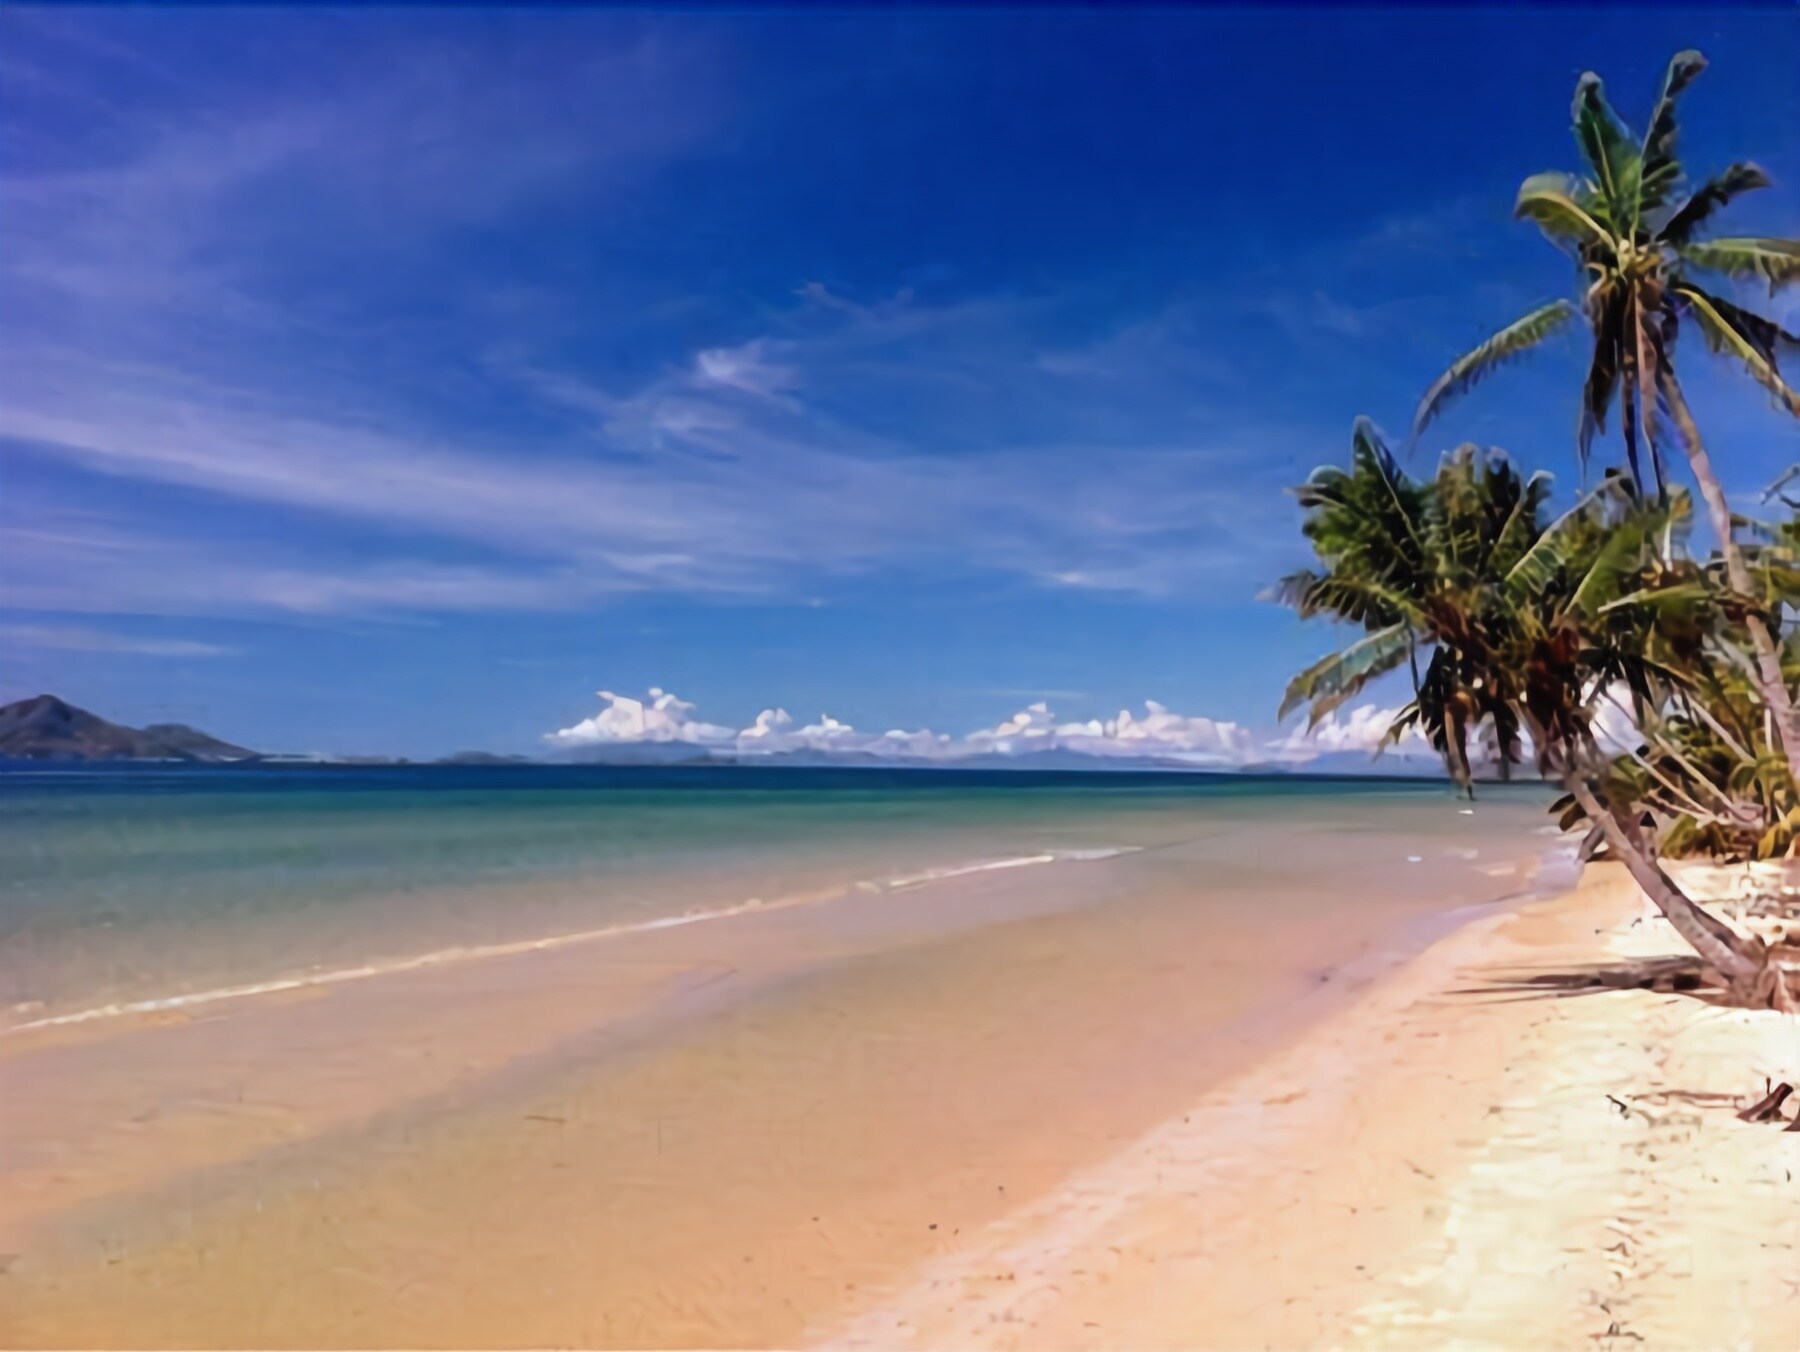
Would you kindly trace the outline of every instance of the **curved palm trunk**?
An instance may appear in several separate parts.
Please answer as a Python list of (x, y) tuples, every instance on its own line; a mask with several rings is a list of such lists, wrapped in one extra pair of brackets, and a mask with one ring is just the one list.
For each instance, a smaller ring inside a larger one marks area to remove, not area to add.
[[(1745, 597), (1753, 596), (1748, 570), (1734, 537), (1730, 509), (1677, 380), (1665, 369), (1658, 382), (1666, 399), (1720, 546), (1731, 588)], [(1800, 728), (1792, 696), (1783, 678), (1778, 644), (1763, 615), (1752, 609), (1745, 618), (1754, 651), (1758, 687), (1774, 720), (1776, 732), (1795, 784), (1800, 785)]]
[(1582, 774), (1572, 771), (1564, 776), (1565, 786), (1602, 833), (1614, 857), (1621, 862), (1641, 889), (1703, 960), (1728, 979), (1739, 980), (1754, 976), (1763, 966), (1755, 941), (1743, 937), (1691, 900), (1650, 855), (1638, 837), (1600, 799)]

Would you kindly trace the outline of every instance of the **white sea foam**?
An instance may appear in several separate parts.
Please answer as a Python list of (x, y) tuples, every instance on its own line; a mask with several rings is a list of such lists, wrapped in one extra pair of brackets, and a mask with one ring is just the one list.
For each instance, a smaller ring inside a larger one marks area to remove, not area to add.
[(724, 907), (706, 909), (529, 940), (448, 948), (416, 956), (283, 977), (262, 982), (107, 1005), (37, 1019), (0, 1028), (0, 1036), (116, 1018), (192, 1008), (221, 1002), (338, 984), (497, 957), (521, 955), (738, 916), (753, 911), (778, 909), (837, 898), (852, 892), (893, 892), (983, 872), (1055, 863), (1092, 861), (1134, 852), (1138, 847), (1063, 850), (952, 865), (919, 873), (858, 882), (845, 892), (826, 897), (813, 895), (772, 902), (752, 898)]

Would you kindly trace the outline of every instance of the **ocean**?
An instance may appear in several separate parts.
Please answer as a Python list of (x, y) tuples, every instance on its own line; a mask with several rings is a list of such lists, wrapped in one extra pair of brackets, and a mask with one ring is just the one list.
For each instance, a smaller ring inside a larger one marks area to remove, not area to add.
[[(1395, 822), (1395, 814), (1457, 826), (1445, 784), (1185, 774), (819, 768), (530, 766), (223, 767), (133, 765), (122, 767), (7, 767), (0, 776), (0, 1025), (82, 1017), (114, 1006), (189, 1000), (258, 983), (331, 981), (369, 968), (708, 917), (834, 895), (902, 892), (934, 879), (994, 868), (1053, 868), (1060, 863), (1260, 832)], [(1537, 806), (1541, 790), (1503, 793), (1502, 802)]]

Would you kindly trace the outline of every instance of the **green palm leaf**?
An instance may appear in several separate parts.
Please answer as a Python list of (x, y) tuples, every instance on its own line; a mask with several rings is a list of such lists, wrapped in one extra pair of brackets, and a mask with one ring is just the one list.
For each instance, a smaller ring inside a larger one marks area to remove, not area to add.
[(1402, 623), (1389, 626), (1371, 633), (1309, 667), (1291, 680), (1286, 689), (1279, 716), (1284, 718), (1301, 704), (1311, 704), (1310, 722), (1315, 724), (1354, 695), (1370, 681), (1398, 667), (1412, 650), (1414, 640), (1408, 626)]
[(1676, 155), (1678, 127), (1675, 104), (1678, 97), (1706, 67), (1706, 60), (1698, 51), (1688, 50), (1679, 53), (1672, 59), (1666, 73), (1663, 88), (1651, 117), (1643, 145), (1640, 196), (1642, 208), (1646, 213), (1662, 205), (1681, 177), (1681, 167)]
[(1778, 343), (1800, 343), (1795, 335), (1788, 333), (1773, 322), (1690, 285), (1675, 287), (1675, 294), (1684, 302), (1687, 312), (1695, 318), (1711, 351), (1737, 356), (1754, 378), (1773, 394), (1792, 415), (1800, 418), (1800, 395), (1785, 383), (1778, 370), (1776, 351)]
[(1800, 240), (1773, 238), (1745, 237), (1716, 239), (1702, 243), (1692, 243), (1682, 246), (1679, 251), (1682, 257), (1695, 265), (1736, 278), (1760, 278), (1768, 283), (1771, 293), (1782, 286), (1800, 280)]
[(1606, 207), (1607, 222), (1615, 234), (1627, 235), (1635, 228), (1639, 215), (1639, 189), (1643, 163), (1641, 153), (1605, 99), (1602, 80), (1592, 72), (1585, 73), (1578, 82), (1572, 111), (1576, 141), (1592, 168)]
[(1419, 615), (1416, 605), (1404, 594), (1378, 578), (1364, 577), (1346, 570), (1323, 574), (1303, 569), (1285, 576), (1261, 598), (1291, 607), (1304, 619), (1325, 615), (1370, 627), (1377, 627), (1403, 621), (1417, 622)]
[(1667, 519), (1667, 513), (1660, 510), (1648, 510), (1634, 513), (1611, 529), (1564, 609), (1564, 613), (1586, 617), (1594, 616), (1624, 593), (1630, 580), (1640, 572), (1646, 543), (1659, 531)]
[(1583, 199), (1591, 196), (1586, 187), (1571, 176), (1560, 172), (1545, 172), (1528, 177), (1520, 187), (1514, 210), (1515, 218), (1533, 220), (1552, 241), (1571, 241), (1585, 245), (1597, 245), (1610, 250), (1617, 248), (1612, 236), (1591, 213)]
[(1531, 547), (1506, 574), (1503, 583), (1506, 592), (1515, 602), (1529, 595), (1542, 592), (1558, 572), (1572, 566), (1583, 538), (1590, 535), (1599, 508), (1610, 502), (1629, 501), (1629, 490), (1624, 479), (1611, 475), (1543, 530)]
[(1604, 614), (1636, 609), (1660, 611), (1692, 609), (1709, 603), (1714, 599), (1714, 591), (1708, 584), (1701, 582), (1687, 582), (1656, 589), (1636, 591), (1608, 602), (1598, 608), (1598, 613)]
[(1552, 479), (1548, 473), (1540, 471), (1534, 473), (1525, 484), (1496, 536), (1490, 557), (1493, 567), (1510, 569), (1521, 560), (1538, 532), (1542, 509), (1550, 496)]
[(1499, 331), (1453, 363), (1429, 388), (1420, 403), (1414, 419), (1412, 434), (1415, 441), (1431, 421), (1454, 399), (1467, 391), (1498, 366), (1521, 355), (1567, 327), (1577, 316), (1576, 306), (1566, 300), (1558, 300), (1538, 308)]
[(1659, 233), (1659, 238), (1669, 244), (1679, 245), (1688, 243), (1713, 215), (1742, 194), (1770, 186), (1770, 179), (1758, 165), (1746, 162), (1733, 165), (1707, 182), (1678, 209)]

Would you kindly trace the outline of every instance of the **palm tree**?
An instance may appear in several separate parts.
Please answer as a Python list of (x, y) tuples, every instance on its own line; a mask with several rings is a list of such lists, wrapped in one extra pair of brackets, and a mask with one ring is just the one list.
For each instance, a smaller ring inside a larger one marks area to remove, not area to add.
[(1597, 729), (1608, 701), (1623, 690), (1643, 721), (1688, 686), (1684, 668), (1709, 621), (1710, 590), (1668, 575), (1663, 553), (1688, 516), (1686, 495), (1648, 504), (1627, 477), (1610, 475), (1570, 511), (1547, 523), (1545, 476), (1523, 480), (1502, 454), (1465, 447), (1444, 458), (1432, 482), (1415, 483), (1402, 471), (1366, 421), (1358, 421), (1350, 470), (1320, 469), (1298, 493), (1308, 515), (1304, 527), (1322, 566), (1285, 577), (1274, 593), (1305, 616), (1327, 615), (1361, 628), (1362, 636), (1298, 674), (1287, 687), (1282, 713), (1307, 704), (1315, 723), (1382, 675), (1410, 666), (1415, 696), (1388, 729), (1391, 740), (1415, 725), (1425, 732), (1465, 788), (1472, 782), (1469, 743), (1485, 735), (1503, 765), (1517, 761), (1528, 735), (1541, 773), (1563, 785), (1579, 811), (1690, 946), (1747, 1001), (1788, 1001), (1787, 989), (1771, 978), (1763, 942), (1738, 933), (1695, 903), (1659, 864), (1628, 784), (1620, 784)]
[[(1730, 509), (1674, 370), (1676, 340), (1684, 323), (1692, 322), (1711, 350), (1737, 358), (1788, 412), (1800, 418), (1800, 397), (1778, 371), (1778, 350), (1800, 338), (1701, 285), (1704, 273), (1766, 282), (1771, 291), (1800, 280), (1800, 241), (1763, 237), (1701, 238), (1720, 210), (1742, 194), (1769, 185), (1767, 175), (1752, 163), (1738, 163), (1690, 192), (1677, 154), (1676, 100), (1707, 64), (1697, 51), (1678, 53), (1668, 69), (1646, 136), (1636, 140), (1607, 103), (1600, 78), (1590, 72), (1578, 81), (1573, 108), (1575, 137), (1589, 171), (1583, 176), (1544, 172), (1524, 180), (1514, 214), (1535, 222), (1552, 242), (1573, 252), (1585, 283), (1580, 311), (1592, 331), (1593, 352), (1582, 396), (1577, 446), (1583, 464), (1616, 399), (1631, 476), (1642, 486), (1640, 448), (1647, 448), (1657, 489), (1663, 490), (1666, 419), (1689, 464), (1721, 548), (1728, 584), (1741, 600), (1761, 693), (1773, 715), (1791, 773), (1800, 782), (1800, 721), (1783, 675), (1778, 641), (1781, 611), (1753, 590)], [(1448, 403), (1499, 365), (1534, 347), (1572, 322), (1579, 312), (1573, 302), (1558, 299), (1510, 324), (1452, 364), (1424, 395), (1414, 419), (1414, 439)]]
[[(1359, 418), (1353, 433), (1352, 470), (1321, 469), (1296, 493), (1308, 515), (1303, 528), (1328, 571), (1299, 571), (1282, 580), (1273, 595), (1308, 617), (1324, 614), (1364, 626), (1366, 637), (1309, 668), (1289, 684), (1281, 717), (1305, 702), (1315, 724), (1378, 676), (1411, 662), (1416, 697), (1390, 732), (1395, 739), (1416, 723), (1443, 757), (1454, 778), (1472, 795), (1471, 736), (1486, 731), (1503, 770), (1518, 762), (1521, 748), (1511, 675), (1496, 664), (1484, 611), (1490, 606), (1489, 581), (1516, 566), (1540, 531), (1550, 480), (1542, 474), (1523, 480), (1507, 458), (1465, 447), (1445, 458), (1432, 485), (1415, 484), (1402, 472), (1368, 420)], [(1422, 673), (1416, 659), (1428, 647), (1430, 657)]]

